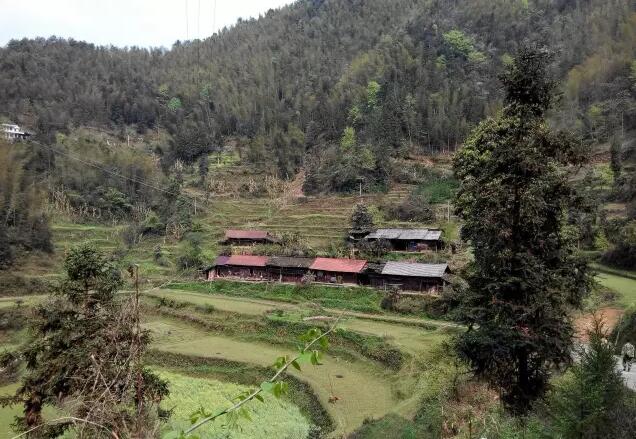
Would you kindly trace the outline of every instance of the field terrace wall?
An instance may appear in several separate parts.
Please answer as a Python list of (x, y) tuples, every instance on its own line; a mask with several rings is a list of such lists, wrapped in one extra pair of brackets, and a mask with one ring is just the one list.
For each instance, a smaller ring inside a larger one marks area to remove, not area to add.
[(269, 232), (260, 230), (238, 230), (233, 229), (225, 231), (224, 239), (220, 241), (220, 244), (225, 245), (247, 246), (261, 244), (273, 244), (279, 242), (277, 238), (271, 235)]
[(443, 248), (443, 242), (441, 238), (442, 231), (435, 229), (379, 229), (374, 232), (367, 235), (364, 240), (371, 241), (378, 241), (380, 240), (388, 242), (393, 250), (398, 251), (409, 251), (414, 252), (434, 249), (437, 250)]
[(270, 257), (264, 256), (236, 255), (231, 256), (219, 256), (215, 261), (214, 265), (206, 271), (206, 279), (211, 280), (219, 278), (238, 278), (248, 280), (259, 280), (263, 281), (269, 279), (269, 272), (266, 265)]
[(345, 284), (360, 284), (364, 277), (363, 273), (367, 265), (367, 260), (344, 259), (334, 258), (316, 258), (310, 267), (309, 267), (317, 282)]
[(267, 268), (269, 272), (270, 280), (282, 282), (289, 282), (300, 283), (305, 275), (309, 272), (309, 269), (315, 260), (315, 258), (287, 257), (274, 256), (269, 259), (267, 264)]
[(432, 293), (440, 291), (444, 286), (448, 284), (447, 276), (450, 272), (449, 268), (447, 264), (430, 264), (416, 263), (394, 262), (388, 262), (382, 265), (375, 265), (368, 270), (368, 276), (370, 285), (376, 288), (388, 290), (396, 288), (400, 290)]

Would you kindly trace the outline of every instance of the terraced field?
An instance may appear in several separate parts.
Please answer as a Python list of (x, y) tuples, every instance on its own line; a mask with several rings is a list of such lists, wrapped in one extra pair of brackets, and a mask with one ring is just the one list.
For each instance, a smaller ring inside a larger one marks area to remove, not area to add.
[[(206, 213), (205, 224), (211, 235), (218, 239), (226, 228), (263, 228), (279, 234), (295, 232), (300, 233), (316, 248), (324, 248), (335, 240), (340, 240), (345, 236), (349, 226), (349, 219), (355, 205), (360, 202), (375, 205), (385, 202), (398, 202), (407, 196), (413, 187), (408, 185), (398, 185), (386, 194), (366, 195), (362, 197), (354, 196), (336, 196), (305, 198), (296, 200), (258, 199), (236, 199), (218, 198), (212, 199), (203, 207)], [(428, 224), (393, 221), (381, 221), (378, 226), (395, 227), (406, 226), (406, 227), (433, 226)]]
[[(322, 367), (305, 366), (301, 372), (291, 370), (292, 375), (308, 384), (334, 421), (335, 429), (331, 436), (336, 437), (353, 432), (368, 418), (379, 418), (391, 413), (406, 417), (413, 416), (419, 400), (412, 389), (404, 388), (403, 372), (391, 371), (374, 362), (341, 357), (330, 354), (325, 356)], [(226, 360), (268, 367), (277, 356), (294, 353), (286, 348), (249, 340), (244, 337), (236, 338), (217, 331), (209, 332), (179, 319), (154, 315), (147, 318), (145, 326), (153, 332), (154, 348), (167, 353)], [(443, 322), (437, 330), (417, 325), (423, 320), (384, 316), (375, 316), (362, 313), (348, 313), (341, 317), (340, 328), (382, 338), (414, 357), (438, 345), (448, 337), (448, 329)], [(312, 312), (302, 303), (290, 303), (171, 290), (161, 290), (150, 293), (153, 297), (168, 299), (201, 307), (209, 306), (218, 311), (258, 316), (279, 310), (288, 315), (304, 315)], [(334, 395), (340, 399), (334, 405), (328, 401)], [(407, 371), (412, 367), (410, 361), (404, 367)]]
[[(400, 401), (393, 395), (390, 377), (382, 370), (373, 365), (348, 361), (328, 355), (323, 360), (323, 366), (314, 367), (305, 366), (301, 372), (291, 371), (292, 375), (309, 384), (332, 418), (336, 427), (333, 436), (337, 436), (351, 432), (361, 425), (365, 418), (382, 416), (391, 411)], [(220, 335), (209, 334), (178, 321), (164, 318), (148, 320), (145, 324), (154, 334), (154, 347), (164, 352), (212, 358), (217, 358), (269, 367), (279, 355), (292, 355), (293, 351), (285, 350), (265, 344), (241, 341)], [(335, 394), (341, 399), (335, 404), (329, 404), (329, 398)]]
[(614, 291), (619, 294), (619, 301), (621, 305), (628, 306), (636, 305), (636, 279), (627, 277), (620, 276), (617, 274), (603, 273), (599, 273), (596, 278), (601, 285)]
[[(191, 426), (188, 421), (190, 414), (202, 407), (211, 412), (215, 412), (225, 407), (229, 399), (248, 389), (246, 386), (210, 379), (188, 376), (161, 369), (158, 374), (169, 382), (170, 396), (161, 404), (167, 409), (174, 409), (173, 414), (164, 427), (164, 431), (174, 430), (179, 431)], [(289, 402), (276, 400), (270, 395), (265, 395), (264, 403), (250, 405), (249, 412), (253, 422), (243, 422), (240, 429), (229, 427), (222, 422), (209, 423), (200, 429), (198, 433), (201, 437), (223, 437), (230, 436), (234, 439), (249, 439), (257, 437), (283, 437), (291, 439), (306, 439), (309, 429), (309, 423), (300, 412), (298, 408)]]

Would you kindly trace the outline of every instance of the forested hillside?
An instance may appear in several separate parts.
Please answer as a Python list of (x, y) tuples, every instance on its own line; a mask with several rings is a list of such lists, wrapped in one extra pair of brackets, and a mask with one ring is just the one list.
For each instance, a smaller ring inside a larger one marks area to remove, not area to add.
[(456, 148), (475, 124), (501, 107), (501, 93), (497, 75), (521, 44), (539, 44), (554, 52), (553, 72), (561, 82), (562, 99), (551, 120), (576, 131), (598, 143), (636, 128), (636, 3), (632, 0), (303, 0), (254, 20), (243, 21), (203, 41), (176, 42), (170, 50), (122, 49), (59, 39), (13, 41), (0, 50), (0, 115), (33, 128), (44, 142), (53, 142), (53, 133), (73, 126), (92, 125), (121, 129), (129, 125), (139, 132), (164, 127), (173, 139), (156, 150), (168, 165), (176, 159), (191, 163), (204, 153), (219, 148), (225, 136), (243, 136), (245, 144), (243, 159), (261, 170), (290, 179), (303, 165), (307, 170), (306, 193), (351, 190), (360, 182), (369, 187), (382, 187), (395, 172), (387, 158)]

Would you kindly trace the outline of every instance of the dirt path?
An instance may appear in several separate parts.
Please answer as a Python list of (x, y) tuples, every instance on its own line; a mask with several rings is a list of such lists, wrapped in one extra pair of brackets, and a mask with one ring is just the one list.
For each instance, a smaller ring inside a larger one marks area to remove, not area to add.
[[(575, 338), (582, 342), (588, 342), (588, 336), (587, 332), (592, 329), (593, 325), (594, 313), (588, 313), (579, 316), (574, 320), (575, 328)], [(611, 307), (598, 309), (595, 314), (602, 318), (608, 331), (611, 331), (618, 322), (623, 314), (625, 310)]]
[[(322, 366), (316, 367), (305, 365), (302, 372), (290, 371), (293, 375), (307, 382), (332, 417), (336, 427), (332, 437), (339, 437), (353, 431), (361, 425), (366, 418), (379, 418), (392, 411), (399, 402), (393, 395), (390, 379), (384, 376), (382, 371), (371, 365), (355, 362), (351, 362), (332, 356), (325, 356)], [(148, 321), (145, 326), (154, 332), (154, 348), (168, 352), (214, 358), (218, 358), (264, 366), (270, 366), (274, 359), (283, 354), (294, 354), (285, 349), (265, 344), (241, 341), (218, 335), (212, 335), (177, 321), (161, 318)], [(341, 399), (334, 404), (328, 403), (331, 395), (337, 396)]]

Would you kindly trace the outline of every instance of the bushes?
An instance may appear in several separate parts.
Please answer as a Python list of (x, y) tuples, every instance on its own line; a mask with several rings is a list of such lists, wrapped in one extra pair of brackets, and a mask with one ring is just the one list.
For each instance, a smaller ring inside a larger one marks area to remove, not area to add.
[(189, 233), (186, 237), (186, 245), (181, 255), (178, 256), (177, 261), (177, 266), (182, 270), (197, 269), (201, 269), (205, 263), (200, 245), (202, 239), (199, 233)]
[(22, 275), (5, 272), (0, 272), (0, 296), (8, 296), (37, 295), (49, 294), (54, 290), (56, 286), (54, 282), (42, 277), (29, 277)]
[(632, 270), (636, 270), (636, 220), (628, 221), (622, 220), (611, 220), (604, 223), (605, 234), (615, 246), (604, 253), (600, 260), (608, 265), (624, 269)]
[(430, 203), (428, 196), (416, 190), (414, 191), (405, 199), (401, 203), (384, 207), (385, 214), (388, 219), (407, 221), (430, 222), (435, 220), (435, 213)]

